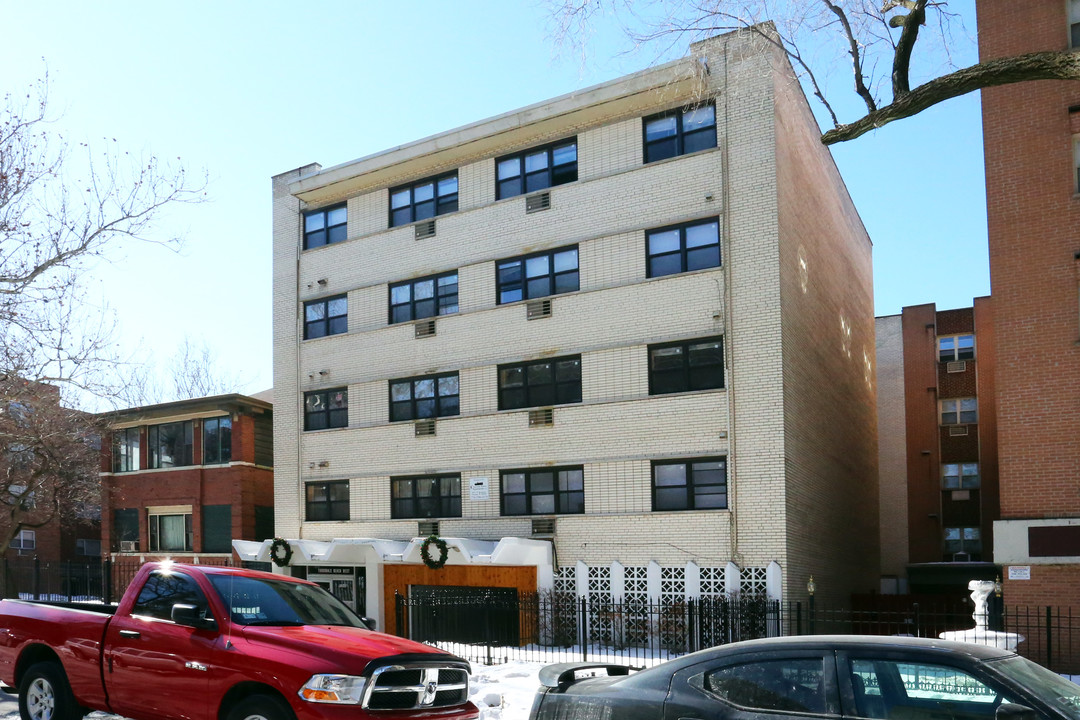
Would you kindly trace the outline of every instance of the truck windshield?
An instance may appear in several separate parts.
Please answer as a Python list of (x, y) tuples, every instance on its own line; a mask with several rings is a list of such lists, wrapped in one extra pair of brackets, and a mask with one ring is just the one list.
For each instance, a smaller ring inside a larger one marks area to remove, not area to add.
[(233, 623), (243, 625), (276, 625), (280, 626), (317, 625), (340, 625), (356, 627), (365, 627), (359, 617), (339, 600), (318, 586), (293, 582), (241, 576), (210, 575), (210, 581), (228, 608)]

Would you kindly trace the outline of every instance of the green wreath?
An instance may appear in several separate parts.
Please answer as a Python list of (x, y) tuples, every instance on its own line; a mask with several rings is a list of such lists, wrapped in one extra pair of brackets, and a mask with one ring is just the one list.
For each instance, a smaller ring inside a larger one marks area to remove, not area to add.
[(284, 538), (275, 538), (272, 542), (270, 548), (270, 554), (272, 562), (279, 567), (287, 567), (292, 559), (293, 551), (289, 543)]
[[(434, 570), (441, 569), (446, 564), (449, 549), (447, 543), (436, 535), (432, 535), (425, 539), (421, 546), (421, 556), (424, 564), (428, 567)], [(438, 548), (439, 554), (437, 559), (432, 557), (430, 550), (432, 543)]]

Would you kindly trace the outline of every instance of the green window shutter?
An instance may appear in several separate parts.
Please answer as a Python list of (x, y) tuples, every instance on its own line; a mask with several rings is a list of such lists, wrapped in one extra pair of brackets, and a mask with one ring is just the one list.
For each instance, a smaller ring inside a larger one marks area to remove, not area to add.
[(231, 505), (207, 505), (202, 507), (202, 533), (203, 537), (202, 552), (220, 553), (231, 552), (232, 528)]

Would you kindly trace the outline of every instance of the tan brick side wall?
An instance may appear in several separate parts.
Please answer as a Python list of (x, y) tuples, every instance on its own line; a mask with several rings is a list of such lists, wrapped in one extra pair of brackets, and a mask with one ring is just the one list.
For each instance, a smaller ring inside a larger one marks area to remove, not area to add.
[(905, 577), (908, 558), (907, 495), (907, 471), (903, 367), (904, 361), (901, 316), (889, 316), (876, 319), (876, 388), (878, 435), (879, 499), (879, 520), (882, 575)]
[(789, 593), (804, 592), (808, 576), (814, 575), (820, 597), (844, 601), (849, 593), (875, 591), (879, 583), (878, 475), (874, 361), (876, 354), (873, 310), (871, 244), (829, 153), (821, 144), (808, 106), (793, 79), (779, 72), (776, 77), (777, 168), (779, 191), (781, 317), (783, 321), (784, 426), (787, 488), (785, 497), (788, 519), (786, 580)]

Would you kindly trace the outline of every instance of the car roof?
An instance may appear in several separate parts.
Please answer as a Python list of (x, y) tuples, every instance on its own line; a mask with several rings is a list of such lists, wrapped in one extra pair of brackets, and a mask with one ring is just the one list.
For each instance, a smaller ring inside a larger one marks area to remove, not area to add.
[(870, 649), (891, 650), (903, 649), (913, 651), (939, 652), (962, 656), (975, 661), (981, 661), (1012, 656), (1014, 652), (991, 646), (926, 638), (898, 636), (838, 635), (810, 635), (766, 638), (737, 642), (686, 655), (685, 659), (706, 655), (721, 655), (782, 650), (830, 649), (835, 650), (866, 650)]

